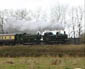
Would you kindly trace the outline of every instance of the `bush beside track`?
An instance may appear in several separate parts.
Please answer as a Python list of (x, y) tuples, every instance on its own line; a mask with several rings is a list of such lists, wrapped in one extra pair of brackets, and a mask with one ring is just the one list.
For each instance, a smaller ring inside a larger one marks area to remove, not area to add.
[(24, 57), (22, 56), (28, 57), (28, 56), (32, 57), (33, 55), (33, 57), (44, 56), (60, 56), (58, 57), (67, 56), (65, 55), (70, 56), (85, 56), (85, 45), (32, 45), (34, 46), (28, 45), (23, 46), (25, 45), (17, 45), (15, 46), (0, 46), (0, 57), (22, 57), (20, 56)]

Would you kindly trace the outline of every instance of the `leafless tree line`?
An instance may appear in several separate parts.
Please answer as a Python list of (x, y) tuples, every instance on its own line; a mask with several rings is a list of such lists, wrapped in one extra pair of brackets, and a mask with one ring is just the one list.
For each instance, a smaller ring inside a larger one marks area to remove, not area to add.
[(49, 14), (46, 12), (45, 11), (42, 15), (42, 11), (43, 10), (39, 9), (35, 12), (34, 12), (31, 10), (22, 9), (20, 10), (21, 9), (15, 10), (6, 10), (8, 9), (2, 10), (0, 12), (0, 33), (4, 33), (4, 28), (3, 30), (4, 26), (4, 22), (5, 24), (7, 20), (7, 17), (16, 17), (16, 21), (17, 19), (22, 20), (24, 20), (22, 19), (29, 21), (34, 19), (34, 21), (35, 19), (37, 24), (37, 21), (43, 19), (41, 20), (48, 21), (49, 21), (53, 23), (55, 22), (60, 23), (65, 26), (65, 27), (68, 31), (69, 38), (70, 37), (72, 37), (72, 35), (75, 39), (76, 35), (79, 36), (83, 33), (83, 29), (82, 31), (83, 27), (83, 24), (81, 23), (84, 23), (84, 13), (85, 13), (83, 9), (80, 7), (73, 8), (69, 9), (68, 7), (62, 6), (55, 6), (53, 9), (52, 7)]

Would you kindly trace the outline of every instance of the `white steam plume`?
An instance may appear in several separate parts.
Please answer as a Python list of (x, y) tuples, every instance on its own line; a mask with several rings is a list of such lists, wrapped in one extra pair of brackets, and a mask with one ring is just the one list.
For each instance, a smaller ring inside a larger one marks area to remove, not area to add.
[(16, 18), (12, 17), (8, 18), (7, 17), (7, 21), (4, 25), (4, 31), (10, 33), (26, 33), (31, 34), (29, 33), (34, 34), (38, 32), (38, 31), (41, 32), (45, 31), (46, 30), (52, 30), (50, 31), (57, 30), (64, 30), (64, 27), (61, 25), (63, 24), (55, 23), (48, 22), (40, 21), (35, 22), (37, 21), (32, 21), (20, 20), (16, 20)]

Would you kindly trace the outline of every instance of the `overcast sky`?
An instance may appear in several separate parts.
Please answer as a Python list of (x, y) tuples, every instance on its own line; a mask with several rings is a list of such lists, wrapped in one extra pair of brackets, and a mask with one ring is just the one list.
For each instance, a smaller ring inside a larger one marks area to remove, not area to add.
[(5, 9), (24, 9), (22, 8), (31, 9), (37, 9), (42, 7), (42, 8), (46, 9), (51, 7), (57, 4), (65, 5), (74, 6), (79, 6), (84, 7), (84, 0), (0, 0), (0, 10)]

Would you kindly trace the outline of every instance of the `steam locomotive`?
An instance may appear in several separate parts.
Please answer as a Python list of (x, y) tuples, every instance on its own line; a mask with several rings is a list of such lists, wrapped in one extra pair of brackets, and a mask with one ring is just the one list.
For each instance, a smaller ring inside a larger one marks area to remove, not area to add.
[(64, 34), (60, 33), (61, 32), (56, 32), (55, 36), (52, 32), (47, 32), (45, 33), (43, 34), (45, 35), (42, 35), (38, 33), (34, 35), (26, 34), (27, 33), (21, 34), (0, 34), (0, 45), (10, 45), (23, 44), (31, 44), (29, 45), (36, 44), (63, 44), (67, 42), (68, 35), (67, 37), (67, 35), (64, 31)]

